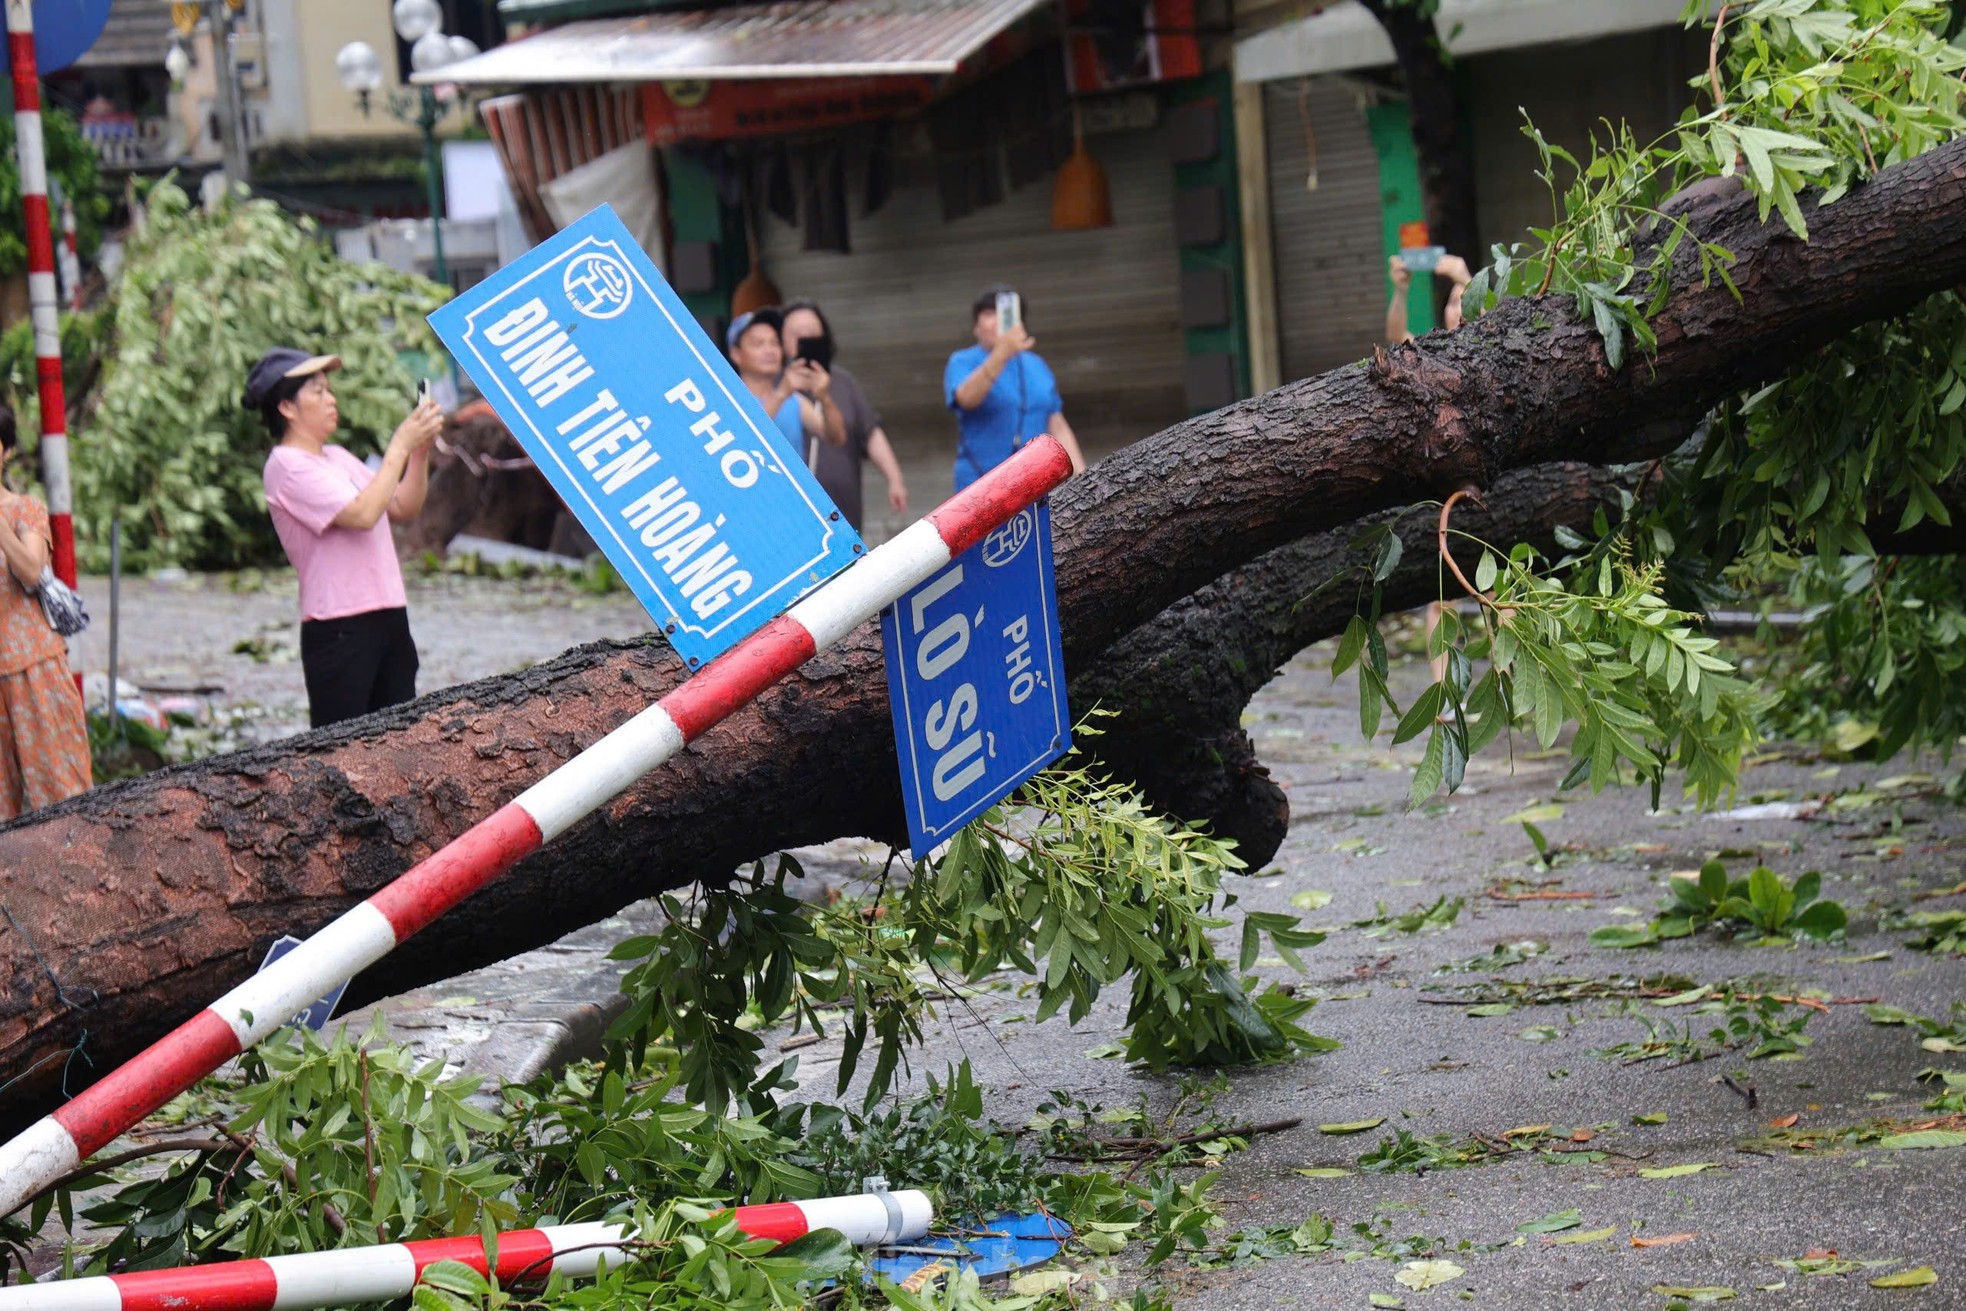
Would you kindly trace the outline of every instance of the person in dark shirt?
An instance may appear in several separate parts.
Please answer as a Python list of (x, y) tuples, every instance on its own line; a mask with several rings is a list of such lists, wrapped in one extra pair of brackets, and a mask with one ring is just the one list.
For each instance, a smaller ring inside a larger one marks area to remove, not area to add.
[(831, 379), (819, 406), (827, 440), (806, 439), (805, 459), (819, 482), (857, 532), (863, 528), (861, 462), (870, 460), (886, 479), (890, 509), (905, 515), (908, 503), (905, 481), (878, 414), (853, 375), (835, 361), (837, 345), (823, 312), (810, 300), (795, 300), (782, 307), (783, 356), (788, 363), (798, 360), (803, 349), (813, 368)]

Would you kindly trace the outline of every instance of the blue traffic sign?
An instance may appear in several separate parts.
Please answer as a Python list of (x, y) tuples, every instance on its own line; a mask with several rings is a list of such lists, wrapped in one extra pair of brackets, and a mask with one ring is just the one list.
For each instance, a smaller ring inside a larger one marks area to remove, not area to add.
[[(106, 28), (112, 6), (111, 0), (34, 0), (32, 11), (37, 71), (43, 76), (66, 69), (91, 48)], [(3, 58), (11, 73), (11, 43)]]
[(882, 614), (891, 708), (913, 853), (920, 858), (1071, 747), (1053, 572), (1048, 501), (1026, 508)]
[[(349, 985), (348, 981), (343, 981), (288, 1021), (289, 1026), (304, 1027), (316, 1033), (323, 1031)], [(260, 973), (302, 944), (302, 940), (291, 935), (283, 935), (271, 945), (260, 967)]]
[(735, 644), (857, 557), (863, 544), (754, 397), (712, 344), (610, 208), (604, 205), (431, 314), (429, 322), (686, 662), (696, 668)]

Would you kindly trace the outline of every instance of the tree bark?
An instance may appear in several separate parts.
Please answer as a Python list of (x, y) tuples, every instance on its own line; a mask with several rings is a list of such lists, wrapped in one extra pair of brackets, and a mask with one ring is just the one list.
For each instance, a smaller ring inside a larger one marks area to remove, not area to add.
[[(1554, 300), (1513, 301), (1473, 323), (1176, 426), (1120, 452), (1055, 495), (1058, 592), (1069, 667), (1091, 672), (1115, 642), (1212, 580), (1296, 539), (1469, 484), (1495, 486), (1506, 471), (1573, 458), (1601, 465), (1663, 455), (1717, 399), (1768, 378), (1838, 334), (1966, 279), (1966, 140), (1888, 170), (1826, 210), (1809, 209), (1810, 244), (1756, 221), (1751, 197), (1708, 190), (1693, 202), (1696, 228), (1736, 252), (1740, 304), (1722, 286), (1701, 287), (1689, 248), (1657, 327), (1657, 356), (1611, 371), (1596, 335)], [(683, 671), (667, 650), (648, 643), (597, 643), (525, 672), (446, 690), (363, 720), (98, 790), (1, 827), (0, 1076), (0, 1125), (17, 1124), (110, 1069), (252, 971), (273, 936), (309, 932), (371, 892), (676, 684)], [(898, 835), (901, 823), (878, 629), (868, 624), (353, 983), (350, 1005), (535, 947), (655, 890), (722, 873), (774, 850), (849, 834)]]

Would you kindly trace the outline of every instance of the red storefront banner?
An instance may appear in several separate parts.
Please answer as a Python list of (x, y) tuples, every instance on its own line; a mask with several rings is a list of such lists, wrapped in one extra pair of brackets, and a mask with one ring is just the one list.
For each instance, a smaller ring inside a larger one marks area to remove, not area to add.
[(643, 117), (648, 140), (659, 147), (688, 139), (725, 139), (806, 131), (880, 119), (918, 110), (931, 102), (940, 79), (926, 76), (868, 77), (828, 79), (769, 79), (643, 83), (642, 90)]
[(1199, 76), (1203, 72), (1195, 0), (1139, 0), (1135, 10), (1137, 25), (1112, 23), (1113, 5), (1095, 0), (1061, 0), (1067, 26), (1067, 70), (1069, 91), (1078, 95), (1134, 85)]

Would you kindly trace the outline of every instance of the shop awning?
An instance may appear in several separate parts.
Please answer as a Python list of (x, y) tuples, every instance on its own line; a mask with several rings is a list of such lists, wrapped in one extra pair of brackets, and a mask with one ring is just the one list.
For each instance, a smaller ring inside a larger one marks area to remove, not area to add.
[(779, 3), (704, 10), (670, 11), (568, 23), (511, 42), (414, 80), (421, 82), (511, 86), (554, 83), (753, 80), (945, 75), (1045, 0), (795, 0)]
[[(1441, 0), (1436, 21), (1451, 54), (1463, 55), (1679, 25), (1684, 0)], [(1382, 27), (1357, 0), (1343, 0), (1310, 15), (1237, 42), (1234, 73), (1238, 82), (1258, 82), (1392, 64), (1395, 55)]]

